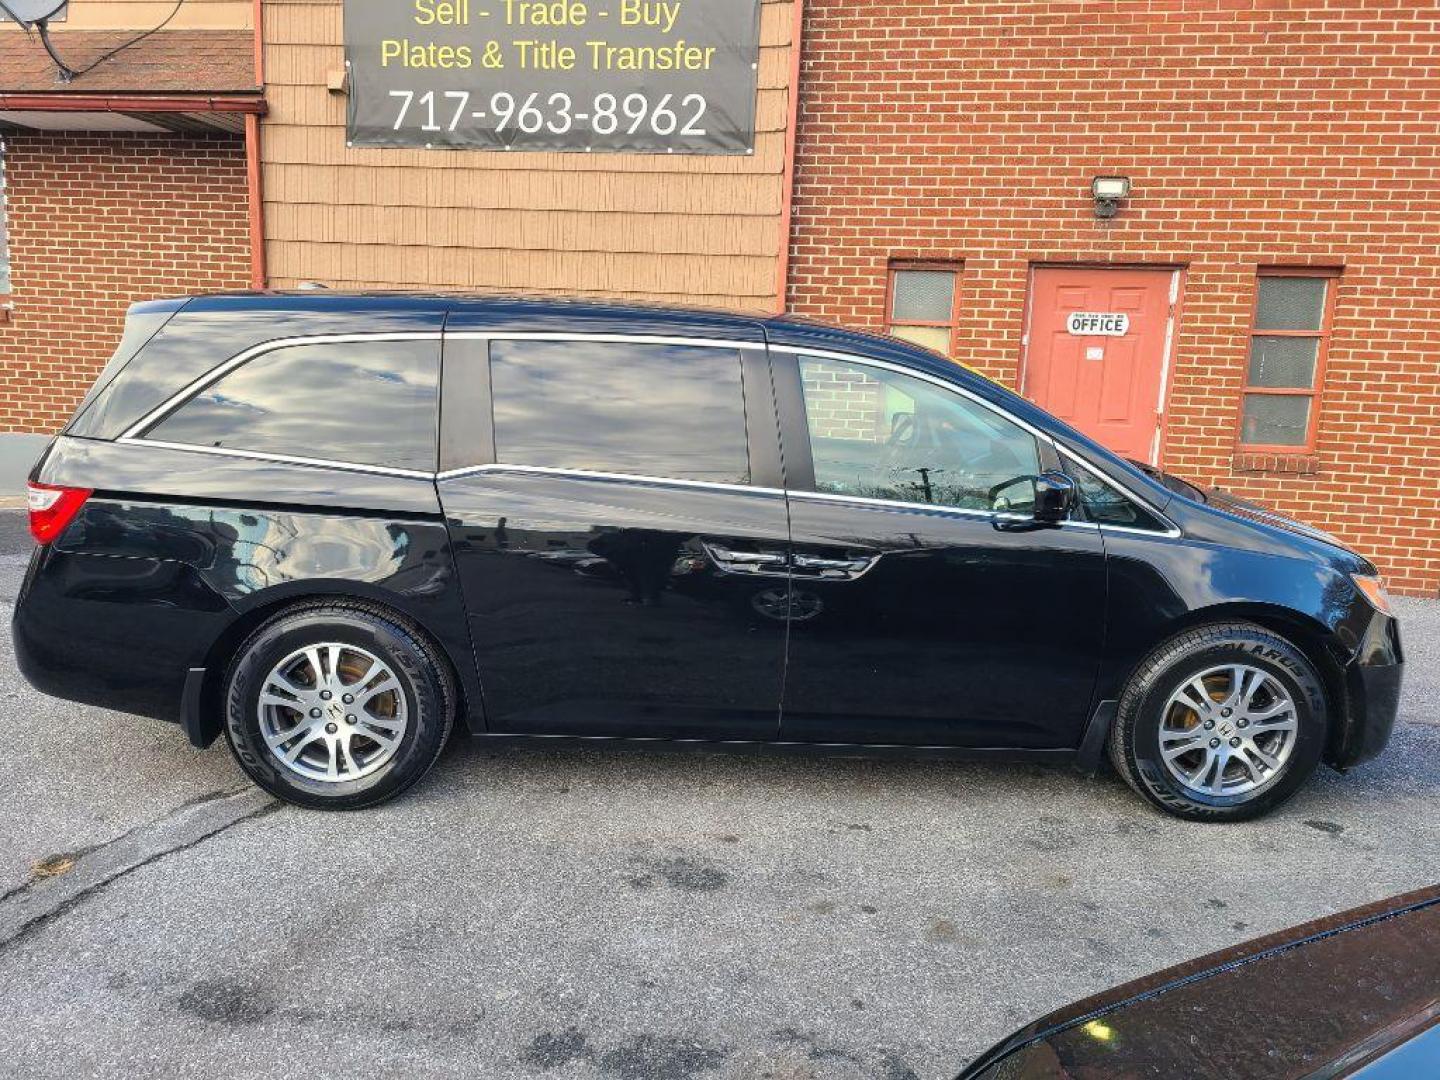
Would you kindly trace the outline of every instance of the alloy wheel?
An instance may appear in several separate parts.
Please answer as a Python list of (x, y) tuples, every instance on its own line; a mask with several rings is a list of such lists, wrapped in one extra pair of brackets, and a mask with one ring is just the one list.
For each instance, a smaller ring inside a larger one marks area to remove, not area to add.
[(296, 650), (273, 667), (263, 683), (258, 703), (260, 735), (276, 759), (288, 770), (306, 779), (334, 783), (351, 781), (376, 772), (392, 758), (402, 742), (409, 722), (404, 691), (393, 670), (375, 654), (350, 644), (321, 643)]
[(1247, 794), (1275, 780), (1294, 751), (1298, 734), (1298, 713), (1291, 695), (1273, 674), (1249, 665), (1231, 664), (1210, 668), (1192, 677), (1172, 693), (1165, 707), (1159, 730), (1160, 755), (1171, 775), (1190, 791), (1213, 797)]

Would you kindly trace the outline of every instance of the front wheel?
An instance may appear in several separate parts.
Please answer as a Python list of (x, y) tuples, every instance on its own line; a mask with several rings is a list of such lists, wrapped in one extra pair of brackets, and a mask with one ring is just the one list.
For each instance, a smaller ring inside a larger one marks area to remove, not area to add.
[(432, 646), (380, 609), (357, 603), (326, 603), (289, 609), (262, 625), (238, 650), (226, 680), (226, 733), (238, 762), (257, 784), (286, 801), (314, 808), (353, 809), (374, 805), (396, 796), (429, 772), (452, 728), (455, 694), (446, 665)]
[(1311, 662), (1289, 641), (1256, 625), (1238, 623), (1204, 626), (1182, 633), (1159, 646), (1139, 667), (1121, 697), (1109, 745), (1111, 759), (1120, 775), (1138, 792), (1164, 811), (1193, 820), (1240, 820), (1262, 815), (1291, 797), (1316, 770), (1326, 742), (1328, 718), (1323, 682)]

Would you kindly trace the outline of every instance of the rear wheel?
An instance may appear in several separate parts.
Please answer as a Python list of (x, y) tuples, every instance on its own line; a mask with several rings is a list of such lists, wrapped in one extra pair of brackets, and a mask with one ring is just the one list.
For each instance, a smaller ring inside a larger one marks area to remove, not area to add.
[(455, 696), (446, 665), (432, 646), (380, 609), (361, 604), (331, 603), (289, 609), (263, 625), (242, 645), (231, 666), (226, 685), (227, 737), (239, 763), (257, 784), (285, 800), (310, 807), (353, 809), (377, 804), (398, 794), (420, 779), (434, 763), (452, 727)]
[(1291, 642), (1257, 625), (1238, 623), (1198, 627), (1160, 645), (1140, 666), (1123, 693), (1110, 739), (1110, 755), (1118, 771), (1137, 792), (1167, 812), (1195, 820), (1239, 820), (1264, 814), (1289, 798), (1314, 772), (1325, 746), (1328, 719), (1323, 683), (1310, 661)]

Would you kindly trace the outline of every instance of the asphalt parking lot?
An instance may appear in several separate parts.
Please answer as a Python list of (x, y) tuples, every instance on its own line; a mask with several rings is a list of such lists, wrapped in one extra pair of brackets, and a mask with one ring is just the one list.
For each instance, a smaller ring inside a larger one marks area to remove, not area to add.
[(1401, 601), (1410, 663), (1402, 719), (1389, 755), (1344, 777), (1328, 772), (1266, 821), (1223, 827), (1183, 824), (1155, 814), (1110, 775), (1089, 781), (1065, 769), (906, 762), (491, 749), (457, 742), (427, 781), (399, 803), (336, 816), (281, 807), (248, 786), (222, 744), (198, 753), (169, 725), (43, 698), (14, 671), (7, 617), (30, 546), (20, 512), (0, 510), (0, 732), (0, 1072), (22, 1076), (396, 1076), (634, 1080), (939, 1080), (1026, 1019), (1118, 981), (1303, 920), (1435, 882), (1440, 856), (1440, 602)]

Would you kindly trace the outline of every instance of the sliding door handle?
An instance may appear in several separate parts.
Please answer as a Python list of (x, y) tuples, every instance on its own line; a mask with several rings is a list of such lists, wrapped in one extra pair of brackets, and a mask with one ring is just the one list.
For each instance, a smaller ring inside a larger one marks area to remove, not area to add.
[(784, 569), (789, 561), (784, 554), (764, 552), (736, 552), (717, 544), (705, 543), (704, 548), (716, 565), (723, 570), (754, 573)]

